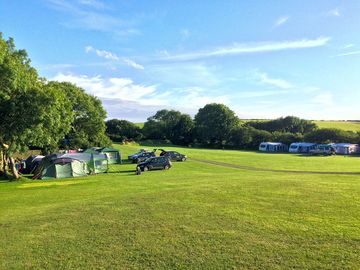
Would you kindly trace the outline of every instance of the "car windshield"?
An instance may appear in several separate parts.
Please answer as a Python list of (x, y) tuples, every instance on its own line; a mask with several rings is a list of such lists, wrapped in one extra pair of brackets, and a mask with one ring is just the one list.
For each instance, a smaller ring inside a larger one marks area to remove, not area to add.
[(144, 161), (146, 162), (150, 162), (154, 159), (152, 158), (148, 158)]

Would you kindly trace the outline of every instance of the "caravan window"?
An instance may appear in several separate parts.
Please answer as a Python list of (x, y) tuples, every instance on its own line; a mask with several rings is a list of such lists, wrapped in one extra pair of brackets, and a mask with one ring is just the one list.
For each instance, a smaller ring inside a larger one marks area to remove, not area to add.
[(298, 148), (298, 146), (297, 145), (293, 145), (289, 148), (294, 149)]
[(262, 144), (261, 143), (260, 148), (265, 148), (266, 146), (266, 144)]

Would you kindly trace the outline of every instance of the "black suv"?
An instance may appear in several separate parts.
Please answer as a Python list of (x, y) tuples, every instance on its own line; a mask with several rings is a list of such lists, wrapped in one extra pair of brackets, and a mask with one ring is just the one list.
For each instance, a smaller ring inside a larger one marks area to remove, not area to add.
[(149, 158), (143, 162), (137, 165), (137, 171), (139, 170), (144, 171), (161, 169), (165, 169), (166, 170), (171, 168), (172, 166), (171, 162), (168, 157), (163, 156), (161, 157), (153, 157)]
[(155, 152), (142, 152), (132, 156), (133, 157), (129, 159), (133, 162), (131, 163), (138, 163), (142, 162), (151, 157), (156, 157)]
[(160, 156), (168, 157), (170, 160), (175, 161), (185, 161), (187, 158), (187, 156), (183, 154), (181, 154), (175, 151), (167, 151), (160, 149), (162, 152), (161, 151)]

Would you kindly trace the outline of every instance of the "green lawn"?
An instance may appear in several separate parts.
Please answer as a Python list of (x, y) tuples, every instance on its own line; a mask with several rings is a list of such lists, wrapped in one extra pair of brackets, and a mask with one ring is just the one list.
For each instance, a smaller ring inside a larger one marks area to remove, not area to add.
[[(291, 269), (360, 269), (360, 177), (351, 175), (321, 175), (263, 172), (244, 170), (190, 161), (174, 163), (172, 170), (148, 172), (137, 176), (132, 172), (134, 165), (113, 165), (110, 174), (63, 180), (33, 181), (29, 180), (16, 183), (0, 182), (0, 269), (205, 269)], [(339, 157), (323, 158), (301, 157), (293, 155), (274, 155), (235, 151), (180, 149), (191, 157), (206, 159), (217, 159), (228, 163), (285, 168), (337, 171), (333, 166), (340, 162), (342, 171), (360, 171), (360, 158), (349, 158)], [(115, 146), (120, 148), (125, 156), (137, 149), (129, 146)]]
[(360, 131), (360, 122), (342, 121), (313, 121), (321, 128), (335, 128), (344, 130), (357, 132)]

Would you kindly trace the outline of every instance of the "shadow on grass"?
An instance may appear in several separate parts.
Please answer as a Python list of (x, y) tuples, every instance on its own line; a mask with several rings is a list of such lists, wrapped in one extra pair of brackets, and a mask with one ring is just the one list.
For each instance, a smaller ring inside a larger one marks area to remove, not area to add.
[(136, 170), (134, 169), (135, 170), (130, 170), (116, 171), (107, 172), (107, 174), (111, 174), (126, 173), (134, 173), (134, 175)]

